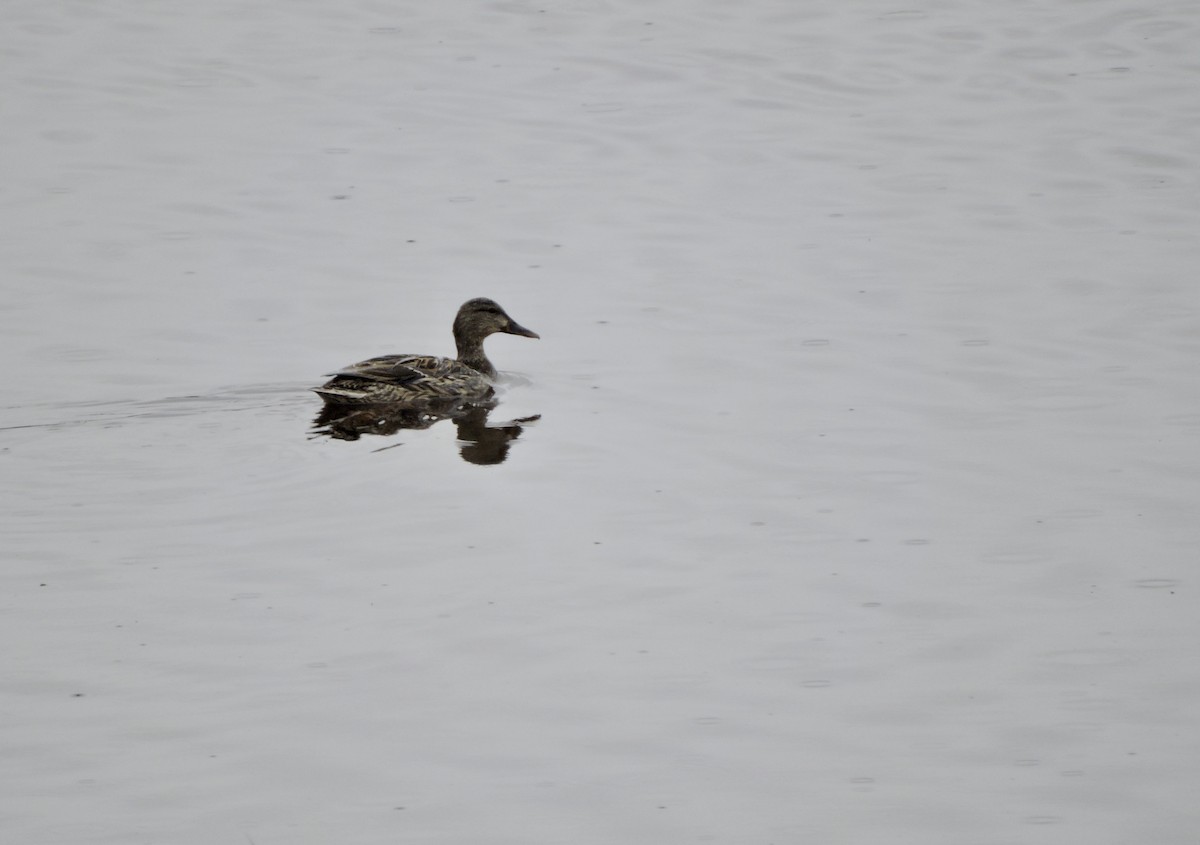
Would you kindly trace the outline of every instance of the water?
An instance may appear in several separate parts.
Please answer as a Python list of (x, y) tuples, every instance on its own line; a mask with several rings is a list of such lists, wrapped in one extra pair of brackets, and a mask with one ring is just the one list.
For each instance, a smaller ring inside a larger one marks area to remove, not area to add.
[[(402, 9), (371, 2), (148, 4), (10, 3), (2, 47), (3, 350), (9, 373), (0, 421), (4, 527), (0, 789), (4, 838), (25, 843), (609, 843), (613, 842), (1192, 843), (1197, 824), (1196, 612), (1188, 602), (1197, 531), (1197, 189), (1196, 7), (1192, 4), (948, 3), (450, 3)], [(490, 295), (543, 339), (491, 338), (488, 353), (509, 376), (492, 422), (534, 417), (496, 465), (466, 462), (453, 424), (348, 442), (311, 436), (319, 401), (305, 390), (333, 368), (379, 353), (452, 353), (449, 322), (462, 300)]]

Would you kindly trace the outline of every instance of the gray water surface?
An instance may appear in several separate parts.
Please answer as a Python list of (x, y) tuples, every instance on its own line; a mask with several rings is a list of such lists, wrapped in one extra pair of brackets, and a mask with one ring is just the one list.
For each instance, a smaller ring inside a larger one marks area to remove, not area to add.
[[(1200, 170), (1200, 8), (1190, 3), (784, 2), (377, 3), (367, 0), (178, 3), (10, 2), (0, 40), (1, 350), (8, 374), (1, 406), (0, 831), (16, 843), (585, 845), (617, 843), (1194, 844), (1200, 717), (1193, 568), (1197, 545)], [(450, 320), (462, 300), (490, 295), (543, 339), (491, 338), (488, 353), (507, 377), (491, 422), (537, 417), (491, 466), (466, 462), (453, 424), (346, 442), (311, 434), (320, 401), (305, 389), (347, 362), (389, 352), (452, 354)]]

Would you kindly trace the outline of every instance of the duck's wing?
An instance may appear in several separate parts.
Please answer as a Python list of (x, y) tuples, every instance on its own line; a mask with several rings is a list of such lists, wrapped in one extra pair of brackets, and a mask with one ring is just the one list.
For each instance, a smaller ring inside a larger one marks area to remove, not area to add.
[(434, 356), (402, 355), (390, 355), (371, 358), (348, 366), (328, 375), (334, 378), (352, 378), (398, 385), (414, 384), (424, 379), (437, 377), (455, 363), (453, 360)]
[(492, 386), (485, 376), (456, 360), (434, 356), (393, 355), (374, 358), (353, 364), (334, 373), (327, 383), (313, 390), (329, 402), (340, 404), (403, 404), (413, 407), (427, 408), (442, 404), (474, 403), (488, 399), (492, 394)]

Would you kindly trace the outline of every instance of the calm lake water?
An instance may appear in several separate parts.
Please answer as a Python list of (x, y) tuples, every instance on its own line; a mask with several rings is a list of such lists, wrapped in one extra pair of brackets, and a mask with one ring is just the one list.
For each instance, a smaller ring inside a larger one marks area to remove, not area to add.
[[(1200, 7), (1190, 3), (752, 2), (388, 3), (359, 0), (162, 3), (9, 2), (0, 39), (4, 397), (0, 409), (4, 565), (0, 569), (0, 830), (11, 843), (145, 845), (792, 843), (1192, 845), (1200, 820), (1200, 617), (1194, 604), (1200, 447), (1200, 239)], [(493, 296), (541, 340), (494, 336), (487, 350), (506, 378), (490, 424), (539, 416), (483, 463), (469, 461), (453, 423), (345, 442), (312, 433), (322, 374), (372, 354), (453, 352), (449, 322), (471, 296)]]

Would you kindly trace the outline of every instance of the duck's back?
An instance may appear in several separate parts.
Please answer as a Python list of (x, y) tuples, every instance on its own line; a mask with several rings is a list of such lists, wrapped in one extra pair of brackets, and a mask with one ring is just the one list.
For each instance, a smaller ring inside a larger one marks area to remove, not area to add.
[(435, 356), (407, 355), (390, 355), (373, 358), (353, 364), (334, 373), (328, 383), (313, 390), (329, 401), (346, 404), (403, 403), (418, 407), (450, 401), (467, 403), (488, 398), (493, 392), (489, 380), (481, 373), (454, 359)]

